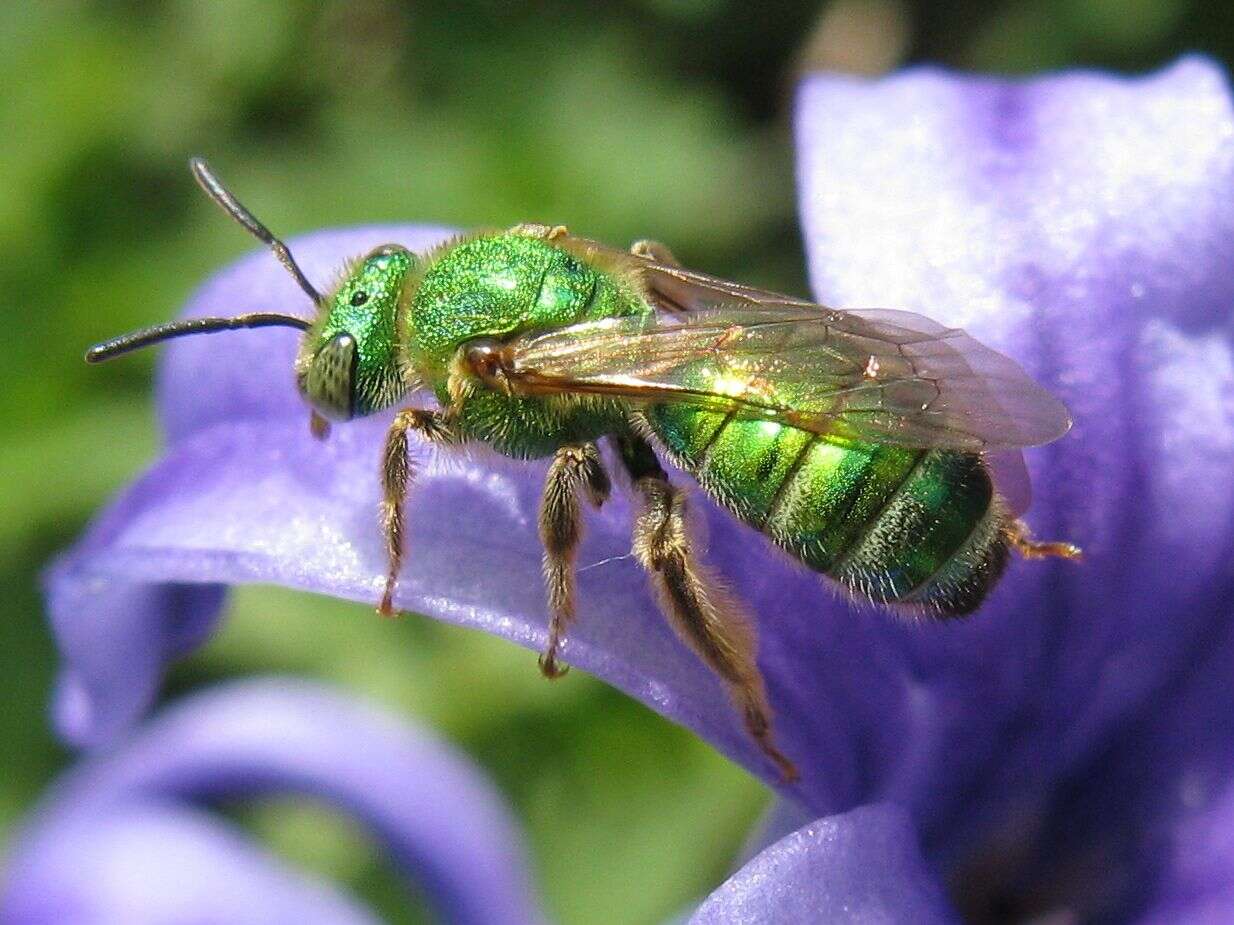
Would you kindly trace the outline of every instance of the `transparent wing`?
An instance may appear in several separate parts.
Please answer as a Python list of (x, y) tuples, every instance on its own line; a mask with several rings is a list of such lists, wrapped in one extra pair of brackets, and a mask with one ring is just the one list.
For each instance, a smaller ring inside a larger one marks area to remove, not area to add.
[(818, 308), (814, 302), (749, 286), (620, 250), (590, 239), (570, 237), (570, 247), (587, 258), (601, 257), (608, 265), (634, 265), (638, 270), (650, 300), (658, 309), (670, 313), (689, 313), (721, 307), (753, 309), (792, 306)]
[(1013, 515), (1019, 517), (1026, 513), (1031, 505), (1032, 494), (1031, 479), (1022, 452), (1018, 449), (993, 450), (985, 454), (985, 460), (996, 488)]
[(1016, 363), (963, 333), (909, 312), (885, 310), (838, 311), (807, 303), (764, 298), (755, 308), (748, 301), (638, 318), (614, 318), (525, 335), (503, 346), (503, 368), (513, 389), (526, 394), (577, 393), (618, 396), (638, 402), (682, 401), (748, 417), (780, 422), (815, 432), (915, 447), (943, 447), (972, 452), (1049, 443), (1069, 430), (1070, 420), (1064, 405), (1035, 383)]

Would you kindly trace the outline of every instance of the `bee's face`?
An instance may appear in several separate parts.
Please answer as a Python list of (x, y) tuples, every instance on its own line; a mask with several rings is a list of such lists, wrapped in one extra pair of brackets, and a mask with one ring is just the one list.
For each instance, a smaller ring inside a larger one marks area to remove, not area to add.
[(365, 415), (390, 404), (402, 394), (397, 326), (396, 321), (408, 276), (417, 258), (400, 245), (386, 245), (371, 252), (352, 267), (332, 295), (326, 299), (320, 319), (306, 335), (297, 364), (297, 378), (301, 392), (313, 408), (324, 417), (338, 421)]

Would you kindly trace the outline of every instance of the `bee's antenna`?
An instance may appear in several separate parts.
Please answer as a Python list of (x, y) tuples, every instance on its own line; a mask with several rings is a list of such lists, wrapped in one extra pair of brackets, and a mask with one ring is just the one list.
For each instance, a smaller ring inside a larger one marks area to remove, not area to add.
[(119, 336), (92, 346), (84, 356), (88, 363), (98, 363), (160, 341), (189, 335), (227, 330), (273, 326), (287, 326), (305, 330), (310, 328), (311, 322), (298, 317), (276, 313), (252, 313), (229, 318), (210, 317), (194, 318), (161, 324)]
[[(227, 330), (273, 326), (288, 326), (307, 331), (312, 323), (300, 317), (273, 312), (255, 312), (230, 318), (211, 317), (186, 319), (157, 325), (119, 336), (92, 346), (85, 355), (86, 362), (97, 363), (161, 341), (183, 336)], [(277, 238), (239, 202), (220, 182), (202, 158), (195, 157), (190, 160), (190, 168), (196, 180), (206, 193), (243, 227), (271, 248), (277, 258), (290, 273), (316, 306), (322, 305), (322, 297), (307, 279), (285, 244)]]
[(193, 157), (189, 162), (191, 171), (198, 183), (209, 196), (236, 221), (254, 236), (270, 247), (279, 261), (295, 279), (300, 287), (316, 305), (320, 306), (323, 300), (321, 296), (308, 280), (294, 259), (288, 247), (274, 235), (222, 185), (203, 158)]

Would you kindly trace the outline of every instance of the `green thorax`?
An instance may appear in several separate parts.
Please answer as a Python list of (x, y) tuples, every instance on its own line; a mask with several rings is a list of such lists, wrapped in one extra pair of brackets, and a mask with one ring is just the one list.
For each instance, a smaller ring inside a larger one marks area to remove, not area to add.
[[(429, 263), (408, 305), (409, 358), (418, 375), (444, 405), (450, 401), (447, 386), (451, 362), (462, 345), (477, 338), (503, 338), (522, 333), (610, 317), (646, 313), (651, 310), (639, 293), (623, 280), (538, 237), (508, 232), (470, 238), (448, 247)], [(545, 455), (564, 443), (595, 438), (624, 421), (624, 411), (615, 402), (577, 399), (563, 400), (517, 398), (480, 389), (465, 402), (458, 424), (469, 436), (492, 444), (498, 451), (523, 458)]]
[(412, 361), (442, 400), (449, 366), (459, 347), (469, 340), (485, 337), (501, 338), (531, 330), (552, 328), (587, 320), (640, 313), (649, 310), (641, 298), (618, 279), (542, 239), (508, 232), (470, 238), (445, 249), (426, 269), (408, 308)]

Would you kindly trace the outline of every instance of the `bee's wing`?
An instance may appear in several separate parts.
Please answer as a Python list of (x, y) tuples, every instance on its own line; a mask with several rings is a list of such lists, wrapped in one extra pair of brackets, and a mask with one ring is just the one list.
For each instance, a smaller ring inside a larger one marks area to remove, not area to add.
[(671, 314), (690, 313), (720, 307), (755, 309), (765, 306), (816, 306), (812, 302), (738, 283), (646, 257), (638, 256), (589, 239), (571, 237), (572, 248), (588, 259), (601, 258), (604, 263), (615, 266), (630, 265), (636, 269), (650, 301), (659, 309)]
[(1032, 493), (1031, 479), (1021, 450), (1017, 449), (993, 450), (984, 454), (994, 485), (1013, 515), (1018, 517), (1026, 513), (1031, 505)]
[(973, 452), (1036, 445), (1052, 441), (1069, 430), (1070, 419), (1064, 405), (1035, 383), (1016, 363), (963, 333), (908, 312), (883, 310), (841, 312), (806, 303), (773, 304), (766, 300), (755, 309), (742, 304), (641, 318), (613, 318), (524, 335), (506, 344), (503, 354), (510, 386), (524, 394), (578, 393), (615, 396), (642, 403), (684, 402), (827, 434), (914, 447), (943, 447)]

